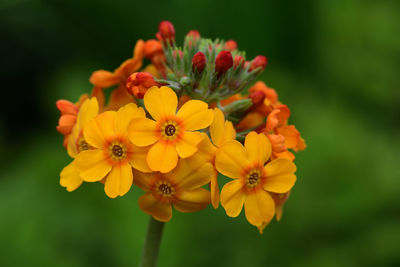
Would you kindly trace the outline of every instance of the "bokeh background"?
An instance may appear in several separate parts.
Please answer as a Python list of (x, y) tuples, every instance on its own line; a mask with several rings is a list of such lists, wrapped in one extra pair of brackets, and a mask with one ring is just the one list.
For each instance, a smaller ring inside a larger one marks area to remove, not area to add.
[(55, 130), (59, 114), (55, 107), (55, 100), (62, 98), (76, 101), (81, 93), (90, 91), (89, 76), (96, 69), (113, 69), (130, 56), (136, 40), (154, 38), (159, 21), (167, 19), (174, 23), (179, 41), (190, 29), (198, 29), (203, 36), (237, 40), (240, 50), (246, 50), (249, 58), (262, 54), (269, 58), (269, 64), (261, 79), (279, 92), (280, 99), (292, 109), (291, 121), (300, 130), (308, 145), (308, 149), (297, 154), (298, 181), (286, 206), (281, 223), (272, 222), (262, 235), (246, 222), (243, 214), (237, 219), (228, 218), (221, 207), (215, 211), (211, 208), (194, 214), (174, 214), (172, 221), (166, 225), (159, 261), (161, 266), (400, 266), (400, 261), (400, 74), (400, 2), (393, 0), (279, 1), (253, 0), (224, 2), (211, 0), (195, 1), (176, 0), (172, 1), (44, 0), (1, 0), (0, 5), (1, 102), (0, 141), (0, 266), (135, 266), (140, 255), (148, 219), (138, 208), (137, 198), (143, 193), (135, 187), (125, 197), (114, 200), (106, 198), (101, 184), (85, 184), (71, 194), (59, 185), (59, 171), (70, 161), (62, 146), (62, 138)]

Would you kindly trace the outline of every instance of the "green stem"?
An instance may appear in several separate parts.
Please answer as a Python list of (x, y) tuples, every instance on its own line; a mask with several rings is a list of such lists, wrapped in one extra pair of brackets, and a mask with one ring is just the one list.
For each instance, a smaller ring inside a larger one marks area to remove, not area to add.
[(156, 267), (161, 240), (162, 235), (165, 223), (158, 221), (154, 219), (150, 216), (147, 232), (141, 259), (139, 266), (142, 267)]

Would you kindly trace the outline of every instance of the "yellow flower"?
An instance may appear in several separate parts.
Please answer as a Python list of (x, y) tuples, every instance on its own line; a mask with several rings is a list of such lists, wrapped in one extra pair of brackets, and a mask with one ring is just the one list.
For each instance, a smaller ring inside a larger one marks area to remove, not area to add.
[[(67, 142), (67, 150), (69, 155), (74, 159), (78, 153), (85, 150), (88, 150), (90, 147), (83, 137), (83, 129), (88, 122), (95, 117), (98, 113), (99, 107), (97, 99), (93, 97), (84, 101), (77, 115), (77, 119), (75, 124), (72, 129), (71, 133), (68, 137)], [(75, 167), (74, 161), (68, 165), (64, 168), (60, 174), (60, 186), (66, 187), (67, 191), (72, 191), (78, 188), (83, 182), (78, 173)]]
[(210, 202), (210, 192), (200, 187), (210, 182), (213, 170), (213, 166), (209, 163), (191, 158), (189, 159), (181, 159), (174, 170), (165, 174), (159, 172), (155, 173), (143, 173), (134, 170), (135, 178), (133, 182), (147, 193), (139, 198), (139, 206), (145, 213), (149, 214), (154, 218), (160, 221), (166, 222), (170, 220), (172, 216), (172, 205), (177, 210), (181, 212), (193, 212), (201, 210), (207, 207)]
[(122, 196), (128, 192), (132, 184), (133, 177), (132, 172), (132, 167), (144, 172), (150, 172), (145, 160), (145, 156), (149, 149), (145, 147), (138, 147), (130, 143), (127, 136), (127, 129), (130, 122), (133, 118), (144, 117), (145, 113), (143, 109), (137, 107), (135, 104), (131, 103), (115, 111), (107, 111), (99, 115), (88, 123), (84, 128), (83, 135), (88, 144), (94, 148), (78, 154), (75, 160), (75, 165), (81, 178), (87, 182), (94, 182), (103, 180), (105, 184), (105, 193), (111, 198)]
[(237, 217), (240, 213), (244, 204), (245, 213), (246, 217), (250, 224), (259, 227), (268, 224), (275, 214), (275, 203), (270, 193), (286, 193), (292, 188), (296, 180), (295, 172), (296, 168), (293, 162), (288, 159), (282, 158), (278, 158), (269, 162), (265, 165), (271, 154), (271, 145), (266, 136), (255, 132), (250, 132), (246, 137), (244, 146), (235, 140), (224, 143), (216, 154), (216, 167), (218, 171), (234, 180), (224, 185), (221, 194), (221, 203), (229, 217)]
[[(227, 141), (235, 140), (236, 136), (236, 132), (231, 122), (225, 120), (223, 112), (220, 109), (216, 108), (213, 110), (214, 114), (214, 119), (210, 127), (210, 131), (211, 141), (205, 133), (203, 133), (204, 136), (202, 141), (198, 144), (198, 152), (192, 157), (197, 157), (202, 158), (206, 161), (211, 163), (215, 166), (215, 155), (218, 148)], [(220, 198), (218, 182), (218, 173), (214, 168), (214, 172), (211, 178), (210, 186), (211, 198), (211, 202), (214, 208), (218, 208)]]
[(178, 101), (177, 97), (173, 90), (164, 86), (160, 88), (154, 86), (148, 90), (144, 97), (144, 105), (154, 120), (146, 118), (139, 118), (132, 120), (129, 129), (129, 138), (134, 145), (141, 146), (151, 146), (146, 158), (150, 169), (164, 173), (171, 171), (178, 163), (178, 154), (180, 158), (186, 158), (193, 155), (198, 149), (198, 145), (201, 141), (203, 137), (199, 132), (193, 132), (207, 127), (213, 122), (213, 114), (212, 110), (208, 109), (208, 104), (199, 100), (189, 100), (176, 113)]

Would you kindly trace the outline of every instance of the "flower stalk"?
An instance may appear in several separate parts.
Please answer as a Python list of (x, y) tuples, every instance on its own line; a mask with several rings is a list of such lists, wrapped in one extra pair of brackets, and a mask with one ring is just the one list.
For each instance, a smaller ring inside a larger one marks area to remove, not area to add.
[(157, 266), (157, 262), (161, 240), (165, 223), (157, 220), (150, 216), (150, 218), (146, 235), (142, 254), (139, 266), (142, 267), (153, 267)]

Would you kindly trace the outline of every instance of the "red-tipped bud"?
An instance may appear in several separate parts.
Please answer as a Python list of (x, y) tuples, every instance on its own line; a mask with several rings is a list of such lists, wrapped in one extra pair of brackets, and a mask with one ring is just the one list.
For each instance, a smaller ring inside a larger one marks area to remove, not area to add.
[(200, 33), (196, 30), (190, 30), (187, 34), (187, 35), (185, 36), (190, 37), (196, 40), (200, 38)]
[(175, 39), (175, 31), (174, 27), (172, 23), (168, 21), (162, 21), (159, 25), (159, 31), (156, 37), (165, 42), (168, 41), (173, 42)]
[(237, 49), (237, 45), (236, 41), (232, 40), (228, 40), (228, 42), (227, 40), (224, 47), (226, 50), (233, 51)]
[(254, 105), (256, 105), (260, 104), (264, 101), (265, 95), (262, 91), (252, 91), (254, 92), (250, 92), (249, 97), (250, 98), (251, 98)]
[(233, 66), (233, 60), (232, 55), (230, 51), (221, 51), (217, 56), (215, 62), (215, 72), (217, 73), (217, 77), (219, 77), (223, 74), (229, 69)]
[(256, 69), (261, 68), (259, 69), (264, 70), (267, 64), (267, 58), (264, 56), (258, 55), (260, 56), (256, 56), (251, 63), (249, 70), (249, 72), (250, 72)]
[(142, 99), (147, 91), (147, 90), (153, 86), (157, 86), (158, 84), (154, 79), (154, 78), (150, 73), (144, 72), (138, 72), (131, 74), (127, 80), (126, 85), (127, 90), (130, 94), (135, 96), (137, 98)]
[(202, 73), (206, 65), (206, 58), (205, 54), (201, 52), (198, 52), (193, 56), (192, 61), (192, 71), (195, 72), (196, 68), (198, 73)]
[(152, 39), (147, 41), (146, 41), (144, 45), (144, 53), (145, 57), (149, 59), (153, 58), (154, 55), (161, 53), (161, 54), (163, 53), (163, 49), (161, 43), (158, 41), (154, 39)]
[(240, 65), (243, 68), (245, 61), (245, 60), (242, 56), (236, 55), (234, 59), (234, 69), (237, 69)]

